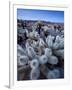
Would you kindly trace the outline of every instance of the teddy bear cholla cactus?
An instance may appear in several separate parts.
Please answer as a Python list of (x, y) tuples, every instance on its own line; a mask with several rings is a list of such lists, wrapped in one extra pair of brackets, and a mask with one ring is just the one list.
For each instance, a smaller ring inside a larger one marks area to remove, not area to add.
[(60, 49), (58, 50), (54, 50), (54, 54), (57, 56), (60, 56), (63, 60), (64, 58), (64, 49)]
[(39, 66), (39, 62), (38, 59), (34, 59), (30, 62), (30, 66), (32, 69), (30, 73), (30, 78), (31, 80), (35, 80), (39, 78), (40, 74)]
[(43, 56), (40, 56), (39, 60), (40, 64), (46, 64), (48, 61), (48, 59), (46, 55), (41, 55)]
[(29, 58), (28, 57), (26, 54), (26, 50), (25, 52), (24, 49), (19, 45), (17, 45), (17, 52), (18, 50), (17, 57), (17, 62), (18, 66), (22, 66), (28, 63)]
[(47, 74), (47, 78), (50, 79), (55, 79), (60, 77), (60, 71), (57, 69), (53, 69), (55, 70), (49, 70)]
[(52, 48), (53, 46), (53, 44), (54, 36), (49, 35), (48, 37), (47, 35), (46, 42), (49, 48)]
[(37, 40), (39, 39), (39, 35), (37, 31), (33, 31), (29, 33), (28, 32), (28, 37), (32, 39)]
[(53, 45), (53, 49), (63, 49), (64, 47), (64, 38), (63, 38), (58, 35), (57, 34), (55, 41)]
[(45, 55), (49, 58), (52, 54), (52, 50), (49, 48), (45, 48)]
[[(39, 70), (37, 71), (38, 68), (39, 66), (39, 62), (40, 64), (46, 64), (46, 63), (49, 63), (53, 65), (56, 65), (58, 63), (58, 58), (55, 56), (52, 55), (52, 49), (51, 49), (52, 45), (50, 46), (50, 48), (45, 48), (45, 52), (44, 55), (41, 55), (41, 56), (40, 55), (38, 59), (32, 59), (32, 61), (30, 62), (30, 66), (33, 69), (31, 70), (31, 74), (30, 75), (32, 76), (30, 77), (31, 79), (38, 79), (38, 78), (40, 74), (38, 73), (41, 72)], [(30, 46), (29, 45), (26, 48), (28, 56), (32, 58), (35, 57), (36, 54), (36, 52), (34, 51), (33, 47)], [(48, 72), (47, 78), (58, 78), (59, 76), (58, 75), (59, 74), (59, 71), (57, 70), (50, 71)], [(19, 61), (20, 65), (23, 65), (26, 64), (28, 60), (26, 56), (22, 56), (22, 57), (21, 56), (19, 60), (23, 59), (23, 62), (22, 63)], [(62, 56), (63, 57), (63, 53), (64, 53), (63, 50), (56, 50), (54, 51), (54, 54), (56, 54), (57, 56)], [(57, 41), (57, 39), (56, 40), (57, 43), (60, 43), (58, 42), (59, 40)], [(51, 40), (52, 40), (51, 35), (50, 38), (51, 38)], [(26, 62), (24, 61), (27, 60)], [(43, 45), (44, 43), (42, 43)], [(57, 75), (55, 73), (57, 73)], [(40, 44), (41, 44), (41, 41)], [(51, 41), (53, 43), (52, 41)], [(26, 59), (24, 60), (24, 59)], [(48, 44), (49, 45), (49, 44)], [(38, 59), (39, 59), (39, 60)], [(23, 63), (24, 62), (24, 63)]]
[(37, 59), (33, 59), (30, 63), (30, 67), (33, 69), (37, 69), (39, 66), (39, 61)]
[(42, 26), (42, 28), (44, 31), (44, 32), (48, 31), (48, 26)]
[(58, 58), (55, 56), (50, 56), (48, 60), (48, 63), (53, 64), (53, 65), (58, 63)]
[(35, 80), (39, 79), (40, 73), (40, 72), (39, 68), (35, 69), (32, 69), (30, 73), (30, 78), (31, 80)]
[(39, 45), (40, 47), (44, 47), (45, 45), (45, 43), (43, 39), (41, 38), (39, 38)]
[(32, 59), (35, 57), (36, 53), (33, 48), (34, 47), (29, 46), (26, 48), (28, 57)]
[(17, 56), (23, 55), (26, 55), (26, 51), (19, 45), (17, 43), (17, 53), (18, 51)]
[[(59, 76), (60, 74), (59, 69), (55, 69), (54, 66), (55, 66), (60, 62), (59, 58), (60, 56), (63, 60), (64, 58), (64, 37), (59, 35), (58, 35), (55, 37), (51, 35), (45, 36), (45, 39), (42, 39), (44, 38), (40, 36), (41, 32), (40, 35), (34, 28), (34, 30), (29, 33), (29, 32), (27, 33), (28, 37), (28, 38), (25, 43), (25, 48), (22, 48), (19, 44), (17, 47), (18, 54), (17, 52), (18, 60), (18, 66), (21, 66), (19, 70), (23, 69), (21, 68), (28, 64), (30, 69), (30, 74), (29, 72), (30, 78), (31, 80), (35, 80), (40, 78), (41, 73), (47, 78), (49, 79), (54, 78), (52, 79), (57, 78), (61, 77)], [(49, 66), (49, 65), (53, 66), (52, 71), (51, 68)]]
[(23, 56), (25, 55), (21, 56), (18, 58), (18, 66), (22, 66), (28, 64), (28, 60), (29, 60), (28, 56)]

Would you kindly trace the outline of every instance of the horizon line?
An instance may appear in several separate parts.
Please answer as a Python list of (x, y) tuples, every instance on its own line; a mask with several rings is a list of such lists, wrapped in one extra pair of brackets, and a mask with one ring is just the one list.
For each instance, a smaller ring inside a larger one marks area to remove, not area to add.
[(30, 19), (30, 20), (25, 19), (21, 19), (17, 18), (18, 21), (18, 19), (21, 20), (33, 21), (42, 21), (46, 22), (57, 23), (63, 23), (64, 25), (64, 22), (54, 22), (52, 21), (40, 20), (35, 19), (37, 20)]

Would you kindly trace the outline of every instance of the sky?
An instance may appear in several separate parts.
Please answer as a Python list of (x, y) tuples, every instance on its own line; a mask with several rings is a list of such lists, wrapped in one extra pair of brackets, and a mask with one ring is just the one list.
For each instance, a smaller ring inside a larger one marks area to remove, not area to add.
[(54, 11), (50, 10), (37, 10), (33, 9), (35, 10), (31, 9), (17, 9), (17, 19), (30, 20), (40, 20), (53, 22), (57, 22), (64, 23), (64, 11), (58, 11), (52, 10)]

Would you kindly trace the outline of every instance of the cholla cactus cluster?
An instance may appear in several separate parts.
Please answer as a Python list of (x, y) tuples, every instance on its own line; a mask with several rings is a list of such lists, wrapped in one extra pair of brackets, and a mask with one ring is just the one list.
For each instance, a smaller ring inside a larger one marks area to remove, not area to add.
[[(47, 36), (46, 33), (48, 30), (46, 25), (46, 29), (45, 26), (42, 26), (42, 30), (41, 31), (41, 27), (39, 33), (36, 27), (35, 28), (33, 27), (32, 31), (30, 31), (26, 29), (18, 29), (18, 37), (17, 52), (17, 64), (18, 72), (17, 70), (18, 74), (18, 80), (31, 80), (46, 79), (55, 79), (64, 78), (64, 32), (61, 33), (63, 33), (62, 35), (60, 34), (61, 32), (59, 34), (55, 35), (55, 36), (50, 33)], [(53, 32), (57, 32), (55, 31), (53, 30)]]

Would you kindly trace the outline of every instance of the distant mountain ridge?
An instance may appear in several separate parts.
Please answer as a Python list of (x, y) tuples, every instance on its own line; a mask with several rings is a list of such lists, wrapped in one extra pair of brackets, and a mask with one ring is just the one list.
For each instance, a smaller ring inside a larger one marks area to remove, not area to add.
[(61, 25), (59, 24), (64, 25), (64, 23), (58, 22), (53, 22), (40, 20), (28, 20), (16, 19), (19, 21), (23, 21), (24, 22), (25, 21), (30, 23), (34, 23), (38, 21), (40, 21), (46, 24), (56, 24)]

